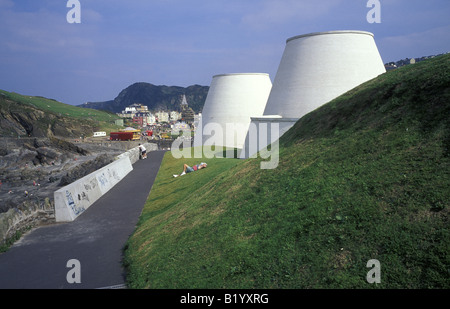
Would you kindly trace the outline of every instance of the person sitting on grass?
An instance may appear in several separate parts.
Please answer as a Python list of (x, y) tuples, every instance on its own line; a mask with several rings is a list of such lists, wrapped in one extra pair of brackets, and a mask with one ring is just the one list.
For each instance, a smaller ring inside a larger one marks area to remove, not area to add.
[(183, 171), (180, 175), (173, 175), (173, 177), (176, 177), (184, 175), (188, 173), (196, 171), (200, 169), (208, 167), (207, 166), (207, 164), (203, 162), (202, 163), (192, 166), (192, 167), (186, 164), (184, 164)]

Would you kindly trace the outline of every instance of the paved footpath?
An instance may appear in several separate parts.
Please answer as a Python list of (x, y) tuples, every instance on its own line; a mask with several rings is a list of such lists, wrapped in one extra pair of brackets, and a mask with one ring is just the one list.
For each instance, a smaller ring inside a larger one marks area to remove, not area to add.
[[(148, 159), (140, 160), (133, 165), (133, 170), (119, 183), (98, 200), (73, 222), (53, 224), (36, 228), (28, 233), (5, 253), (0, 254), (0, 289), (70, 289), (121, 288), (125, 287), (125, 273), (122, 266), (123, 248), (130, 235), (132, 234), (159, 169), (165, 151), (154, 151), (148, 153)], [(77, 268), (82, 283), (68, 283), (67, 276), (75, 279)], [(79, 260), (79, 267), (72, 264), (67, 267), (67, 262), (72, 259)]]

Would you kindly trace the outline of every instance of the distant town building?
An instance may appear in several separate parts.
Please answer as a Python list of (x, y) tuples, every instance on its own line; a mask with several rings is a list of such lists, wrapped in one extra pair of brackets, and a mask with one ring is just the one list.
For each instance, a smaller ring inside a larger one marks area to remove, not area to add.
[[(153, 114), (149, 111), (147, 106), (137, 103), (131, 105), (126, 107), (122, 112), (117, 114), (119, 117), (130, 119), (134, 123), (142, 127), (156, 124), (157, 120), (157, 116)], [(122, 127), (123, 125), (123, 118), (122, 120)]]
[(191, 129), (190, 128), (190, 126), (184, 122), (179, 122), (175, 123), (172, 127), (172, 130), (176, 132), (187, 130)]
[(155, 113), (157, 120), (157, 122), (169, 122), (169, 113), (164, 111), (160, 111), (156, 113)]
[(156, 124), (157, 120), (155, 115), (151, 113), (150, 112), (147, 116), (147, 125), (152, 125)]
[(147, 118), (145, 113), (137, 113), (133, 115), (132, 122), (142, 127), (147, 125)]
[(131, 105), (125, 108), (126, 109), (122, 112), (125, 113), (133, 113), (144, 112), (148, 112), (148, 107), (142, 104), (136, 103), (135, 103)]
[(146, 127), (147, 126), (156, 124), (157, 121), (157, 117), (156, 116), (149, 112), (139, 112), (141, 113), (136, 113), (132, 119), (133, 123), (135, 123), (142, 127)]
[[(126, 107), (122, 112), (117, 114), (119, 116), (122, 118), (130, 119), (132, 123), (133, 123), (141, 127), (144, 127), (157, 124), (158, 123), (168, 123), (170, 122), (175, 123), (179, 122), (183, 123), (182, 127), (189, 126), (194, 122), (195, 118), (195, 114), (193, 110), (188, 106), (187, 101), (184, 94), (180, 106), (182, 111), (160, 111), (153, 113), (149, 111), (147, 106), (137, 103), (131, 105)], [(123, 119), (121, 119), (121, 124), (123, 127)]]
[(171, 111), (170, 114), (170, 121), (177, 121), (181, 119), (181, 113), (176, 111)]
[(124, 111), (121, 112), (123, 113), (117, 113), (118, 116), (122, 118), (127, 118), (132, 119), (134, 117), (135, 113), (124, 113)]
[(119, 116), (123, 118), (128, 118), (133, 119), (137, 113), (148, 113), (148, 107), (142, 104), (136, 103), (133, 104), (125, 108), (122, 112), (117, 114)]

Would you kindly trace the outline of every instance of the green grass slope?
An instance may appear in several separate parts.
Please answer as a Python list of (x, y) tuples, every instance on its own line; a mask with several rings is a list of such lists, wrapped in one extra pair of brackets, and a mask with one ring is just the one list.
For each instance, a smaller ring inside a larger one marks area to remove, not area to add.
[[(72, 126), (74, 131), (83, 131), (83, 128), (88, 128), (87, 133), (91, 134), (95, 131), (110, 131), (118, 129), (114, 124), (115, 119), (120, 119), (117, 115), (103, 111), (83, 108), (59, 102), (55, 100), (37, 96), (28, 96), (2, 90), (0, 90), (0, 111), (26, 114), (35, 111), (42, 112), (48, 116), (40, 117), (36, 116), (31, 118), (39, 118), (39, 121), (36, 121), (36, 125), (44, 127), (42, 131), (46, 131), (48, 124), (51, 127), (58, 123), (58, 125), (67, 127)], [(6, 135), (7, 128), (3, 133)]]
[[(208, 163), (208, 168), (179, 178), (171, 178), (172, 174), (179, 172), (183, 163), (198, 163), (199, 159), (176, 159), (167, 152), (136, 229), (125, 247), (125, 265), (128, 271), (127, 282), (130, 288), (443, 288), (450, 288), (450, 237), (448, 220), (450, 179), (449, 174), (450, 56), (447, 55), (389, 72), (360, 86), (302, 118), (280, 141), (280, 163), (276, 170), (260, 170), (260, 159), (200, 159)], [(371, 268), (366, 263), (376, 258), (381, 264), (381, 283), (368, 284), (366, 277)]]

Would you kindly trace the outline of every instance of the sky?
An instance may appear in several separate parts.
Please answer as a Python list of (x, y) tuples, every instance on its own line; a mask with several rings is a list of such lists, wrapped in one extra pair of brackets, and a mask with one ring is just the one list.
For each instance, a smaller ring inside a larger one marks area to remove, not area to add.
[[(79, 14), (73, 14), (75, 7), (67, 0), (0, 0), (0, 89), (27, 95), (43, 96), (73, 105), (114, 99), (124, 89), (135, 82), (148, 82), (156, 85), (179, 86), (186, 87), (195, 84), (209, 86), (214, 75), (229, 73), (268, 73), (273, 82), (288, 38), (314, 32), (338, 30), (359, 30), (372, 32), (384, 63), (406, 59), (450, 52), (450, 0), (377, 0), (379, 5), (374, 6), (366, 0), (78, 0), (80, 4)], [(379, 8), (380, 23), (370, 23), (366, 17)], [(72, 17), (80, 17), (80, 23), (68, 23), (68, 14), (70, 22)]]

